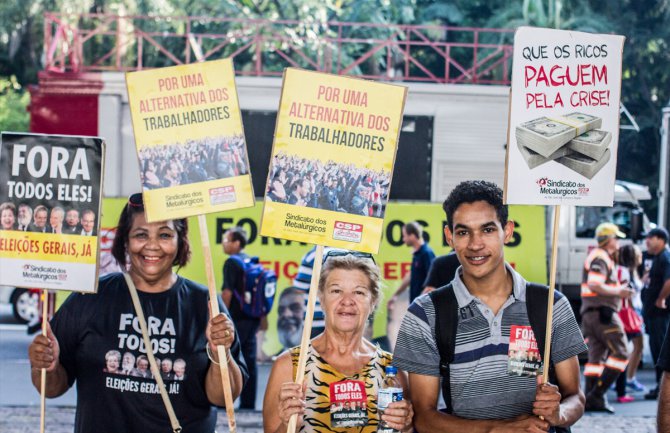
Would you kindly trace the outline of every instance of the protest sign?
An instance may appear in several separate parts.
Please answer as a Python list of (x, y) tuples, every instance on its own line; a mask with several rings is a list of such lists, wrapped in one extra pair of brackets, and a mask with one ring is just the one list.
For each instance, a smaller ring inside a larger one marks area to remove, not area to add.
[(20, 287), (87, 292), (95, 292), (97, 288), (97, 270), (99, 246), (98, 231), (100, 220), (101, 192), (105, 143), (101, 138), (54, 135), (3, 133), (0, 154), (0, 284)]
[(285, 72), (266, 191), (261, 231), (262, 235), (316, 244), (376, 253), (381, 239), (384, 213), (388, 198), (407, 89), (401, 86), (379, 83), (358, 79), (288, 68)]
[(510, 204), (570, 204), (584, 206), (612, 206), (613, 200), (619, 127), (619, 110), (622, 56), (624, 37), (547, 29), (521, 27), (515, 34), (505, 185), (506, 202)]
[(136, 72), (126, 74), (129, 102), (140, 166), (140, 172), (147, 218), (150, 222), (234, 209), (253, 205), (254, 197), (234, 75), (232, 59), (214, 61)]

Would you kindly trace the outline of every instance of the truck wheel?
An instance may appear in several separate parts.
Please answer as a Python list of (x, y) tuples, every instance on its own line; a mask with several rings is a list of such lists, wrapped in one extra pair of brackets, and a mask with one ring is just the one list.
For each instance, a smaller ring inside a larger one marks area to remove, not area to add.
[(39, 293), (32, 293), (26, 289), (16, 289), (11, 296), (11, 302), (14, 316), (16, 320), (22, 324), (25, 324), (35, 320), (38, 315)]

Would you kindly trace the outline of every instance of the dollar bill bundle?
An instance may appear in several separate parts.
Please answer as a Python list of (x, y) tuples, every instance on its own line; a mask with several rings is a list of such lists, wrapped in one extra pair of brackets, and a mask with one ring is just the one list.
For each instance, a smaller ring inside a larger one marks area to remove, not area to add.
[(611, 154), (609, 149), (606, 149), (602, 156), (599, 160), (594, 159), (576, 152), (570, 154), (556, 159), (557, 162), (567, 167), (589, 179), (592, 179), (609, 160)]
[(555, 160), (590, 179), (606, 164), (609, 159), (608, 147), (611, 141), (611, 133), (597, 129), (602, 126), (602, 119), (597, 117), (576, 112), (561, 116), (549, 118), (543, 117), (523, 123), (516, 128), (517, 145), (530, 170), (551, 160)]

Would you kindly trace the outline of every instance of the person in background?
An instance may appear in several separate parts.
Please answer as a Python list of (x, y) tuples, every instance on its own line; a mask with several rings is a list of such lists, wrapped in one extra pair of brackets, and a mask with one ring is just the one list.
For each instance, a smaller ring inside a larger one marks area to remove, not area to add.
[(622, 403), (630, 402), (635, 399), (626, 393), (627, 388), (637, 392), (643, 392), (647, 389), (636, 378), (636, 373), (643, 354), (643, 341), (642, 330), (629, 331), (628, 328), (633, 324), (627, 322), (634, 321), (641, 324), (642, 320), (640, 315), (641, 307), (640, 293), (642, 286), (637, 270), (642, 262), (642, 252), (636, 245), (626, 244), (619, 249), (618, 258), (619, 265), (618, 272), (618, 279), (619, 283), (630, 288), (635, 294), (629, 299), (623, 299), (624, 306), (619, 313), (622, 320), (628, 341), (633, 344), (625, 374), (620, 374), (616, 382), (617, 402)]
[(659, 400), (657, 412), (658, 433), (670, 433), (670, 333), (666, 333), (665, 338), (658, 361), (657, 366), (659, 368), (663, 371), (660, 385), (659, 396)]
[(432, 263), (428, 272), (428, 275), (424, 283), (424, 287), (422, 294), (430, 293), (431, 291), (444, 286), (451, 282), (455, 276), (457, 271), (460, 266), (456, 253), (452, 250), (450, 253), (435, 258)]
[[(658, 227), (649, 231), (646, 236), (647, 251), (643, 255), (643, 261), (644, 271), (643, 282), (644, 286), (641, 293), (645, 330), (649, 337), (649, 343), (653, 364), (657, 364), (662, 346), (670, 321), (670, 311), (667, 304), (670, 293), (670, 252), (667, 247), (669, 237), (666, 228)], [(644, 397), (649, 400), (658, 399), (659, 385), (662, 374), (662, 369), (656, 366), (656, 387), (650, 390)]]
[[(261, 324), (261, 319), (249, 316), (244, 313), (241, 302), (245, 297), (245, 270), (239, 262), (229, 257), (224, 263), (223, 272), (222, 298), (230, 313), (240, 338), (241, 349), (249, 374), (249, 379), (240, 396), (240, 409), (255, 410), (257, 379), (257, 363), (256, 359), (257, 345), (257, 339), (256, 334)], [(222, 241), (224, 253), (230, 256), (237, 255), (243, 260), (249, 259), (244, 250), (247, 244), (247, 235), (245, 230), (237, 226), (225, 231)]]
[(411, 268), (410, 272), (404, 277), (400, 285), (392, 297), (388, 301), (387, 308), (392, 309), (399, 296), (409, 287), (409, 303), (413, 302), (422, 292), (430, 266), (436, 256), (433, 251), (423, 238), (423, 230), (421, 225), (416, 222), (411, 222), (404, 225), (402, 229), (402, 237), (404, 244), (410, 247), (413, 252)]
[(609, 388), (626, 368), (629, 357), (625, 332), (621, 321), (617, 313), (621, 308), (621, 300), (634, 295), (632, 290), (618, 282), (617, 269), (615, 257), (619, 249), (618, 238), (626, 237), (615, 224), (606, 222), (597, 226), (595, 234), (598, 247), (591, 250), (585, 261), (581, 289), (582, 306), (580, 311), (582, 315), (582, 330), (588, 341), (588, 362), (583, 370), (586, 381), (586, 410), (614, 413), (614, 409), (609, 405), (606, 394)]

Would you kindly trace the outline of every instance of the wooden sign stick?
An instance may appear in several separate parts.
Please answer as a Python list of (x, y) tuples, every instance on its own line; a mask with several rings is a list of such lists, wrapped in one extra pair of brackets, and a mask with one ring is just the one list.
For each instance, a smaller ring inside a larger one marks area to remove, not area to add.
[[(41, 368), (41, 373), (40, 398), (41, 405), (40, 414), (40, 433), (44, 433), (45, 429), (45, 415), (46, 401), (45, 397), (46, 387), (46, 376), (47, 372), (45, 368)], [(48, 316), (48, 292), (45, 288), (41, 293), (42, 303), (42, 335), (48, 338), (47, 334)]]
[[(206, 219), (204, 215), (198, 215), (198, 219), (202, 246), (208, 285), (211, 311), (212, 317), (217, 316), (220, 312), (219, 308), (211, 254), (207, 224)], [(228, 361), (225, 347), (220, 345), (217, 349), (225, 399), (225, 405), (230, 433), (236, 433), (236, 423), (234, 409), (234, 404), (228, 368)]]
[[(309, 292), (307, 309), (303, 327), (303, 332), (301, 342), (299, 359), (296, 374), (295, 382), (302, 386), (304, 382), (305, 371), (308, 352), (308, 347), (310, 340), (314, 312), (322, 264), (324, 247), (322, 245), (318, 245), (315, 252), (313, 268)], [(295, 433), (297, 422), (297, 415), (292, 415), (288, 423), (287, 433)]]
[(552, 244), (550, 267), (550, 277), (548, 297), (547, 315), (545, 339), (545, 348), (543, 356), (544, 365), (543, 372), (543, 383), (547, 383), (548, 379), (551, 351), (551, 344), (553, 317), (553, 310), (557, 262), (557, 254), (560, 212), (561, 205), (554, 205)]

